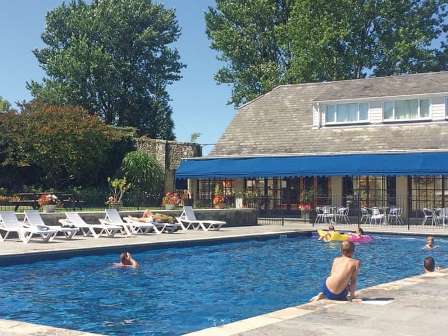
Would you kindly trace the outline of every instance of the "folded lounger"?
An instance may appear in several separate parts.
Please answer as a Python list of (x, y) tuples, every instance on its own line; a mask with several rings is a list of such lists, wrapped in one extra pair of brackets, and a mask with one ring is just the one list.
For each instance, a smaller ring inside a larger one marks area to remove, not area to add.
[[(52, 241), (57, 234), (59, 230), (45, 228), (29, 227), (24, 226), (23, 223), (18, 220), (14, 212), (10, 211), (3, 211), (0, 212), (0, 240), (3, 241), (8, 238), (9, 234), (13, 232), (17, 233), (20, 240), (24, 243), (28, 243), (34, 235), (40, 236), (44, 242)], [(3, 236), (1, 233), (2, 231), (6, 233)]]
[(178, 223), (183, 226), (184, 230), (188, 230), (190, 227), (196, 230), (201, 229), (205, 231), (214, 230), (218, 230), (227, 223), (223, 221), (207, 220), (198, 220), (196, 217), (192, 207), (190, 206), (184, 206), (182, 214), (177, 218)]
[(27, 210), (23, 213), (25, 214), (24, 221), (24, 226), (33, 228), (52, 230), (56, 230), (59, 232), (63, 233), (66, 239), (72, 239), (76, 234), (80, 230), (77, 228), (73, 228), (57, 226), (47, 226), (44, 222), (42, 218), (37, 210)]
[(66, 218), (59, 220), (63, 227), (67, 227), (71, 226), (79, 229), (84, 236), (93, 236), (94, 238), (98, 238), (101, 236), (114, 237), (115, 233), (123, 231), (121, 226), (117, 226), (106, 224), (87, 224), (81, 216), (76, 212), (65, 212)]

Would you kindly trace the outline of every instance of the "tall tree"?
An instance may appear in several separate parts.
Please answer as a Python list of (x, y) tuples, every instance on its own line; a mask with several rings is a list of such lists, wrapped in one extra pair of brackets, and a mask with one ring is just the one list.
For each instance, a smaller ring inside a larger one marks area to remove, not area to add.
[(231, 102), (237, 106), (255, 97), (268, 91), (277, 84), (316, 81), (362, 78), (368, 75), (384, 75), (442, 70), (447, 67), (448, 54), (446, 45), (442, 43), (441, 48), (437, 48), (437, 42), (446, 30), (444, 23), (447, 16), (447, 0), (295, 0), (287, 1), (265, 0), (216, 0), (216, 9), (210, 8), (206, 16), (208, 35), (212, 42), (212, 47), (220, 52), (219, 58), (226, 63), (216, 76), (216, 81), (233, 85)]
[(4, 112), (8, 112), (11, 108), (11, 105), (7, 100), (0, 96), (0, 113)]
[(215, 75), (216, 81), (221, 84), (233, 84), (233, 90), (230, 102), (238, 106), (271, 89), (282, 82), (290, 57), (286, 42), (286, 25), (293, 0), (216, 0), (216, 8), (210, 7), (205, 16), (208, 36), (211, 40), (211, 47), (219, 52), (219, 59), (226, 63)]
[(174, 139), (167, 86), (180, 79), (180, 72), (183, 66), (180, 61), (179, 53), (172, 45), (178, 38), (180, 34), (174, 11), (148, 0), (93, 0), (90, 5), (83, 0), (77, 0), (60, 6), (48, 13), (45, 32), (41, 35), (46, 47), (33, 51), (48, 77), (41, 83), (33, 82), (27, 84), (34, 97), (48, 103), (78, 105), (99, 116), (107, 123), (122, 126), (132, 126), (137, 128), (140, 133), (155, 138)]

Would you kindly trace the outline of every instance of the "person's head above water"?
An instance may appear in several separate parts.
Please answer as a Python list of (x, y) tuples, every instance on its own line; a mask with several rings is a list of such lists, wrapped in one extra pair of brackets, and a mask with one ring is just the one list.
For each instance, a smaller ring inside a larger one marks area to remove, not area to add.
[(348, 257), (352, 257), (355, 248), (353, 243), (351, 241), (345, 240), (347, 241), (342, 241), (341, 246), (341, 254), (344, 256)]
[(424, 268), (425, 272), (434, 272), (435, 270), (435, 259), (434, 261), (433, 257), (426, 257), (424, 260)]
[(336, 230), (335, 229), (333, 224), (330, 224), (329, 226), (329, 230), (332, 231)]
[(121, 253), (120, 258), (120, 262), (124, 265), (130, 265), (131, 263), (131, 257), (130, 253), (125, 251), (126, 252)]
[(426, 242), (427, 246), (432, 247), (433, 247), (434, 243), (434, 238), (432, 236), (428, 236), (426, 240)]
[(364, 232), (362, 228), (360, 227), (358, 227), (356, 231), (358, 233), (356, 234), (363, 235), (364, 235)]

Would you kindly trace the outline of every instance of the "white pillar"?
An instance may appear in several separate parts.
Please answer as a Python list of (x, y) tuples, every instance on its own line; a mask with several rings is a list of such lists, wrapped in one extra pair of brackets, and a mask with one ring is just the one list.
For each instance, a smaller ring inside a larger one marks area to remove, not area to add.
[(332, 205), (341, 206), (345, 206), (342, 204), (343, 198), (343, 180), (341, 176), (331, 176), (330, 179), (331, 191), (331, 195)]

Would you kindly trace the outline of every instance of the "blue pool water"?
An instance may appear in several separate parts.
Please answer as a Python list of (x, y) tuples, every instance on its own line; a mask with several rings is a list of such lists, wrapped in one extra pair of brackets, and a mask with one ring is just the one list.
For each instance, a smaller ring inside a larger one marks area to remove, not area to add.
[[(138, 270), (112, 268), (111, 264), (117, 261), (117, 255), (86, 256), (54, 261), (45, 261), (0, 268), (0, 318), (18, 320), (112, 335), (176, 335), (230, 322), (303, 303), (318, 292), (330, 268), (332, 259), (339, 254), (339, 245), (335, 243), (326, 244), (309, 237), (292, 237), (259, 241), (255, 240), (204, 246), (162, 249), (136, 253), (135, 257), (142, 264)], [(356, 246), (356, 256), (363, 261), (358, 287), (365, 287), (421, 273), (423, 257), (430, 255), (434, 256), (439, 265), (448, 265), (448, 240), (436, 239), (437, 248), (431, 252), (423, 250), (424, 237), (376, 236), (373, 244)]]

